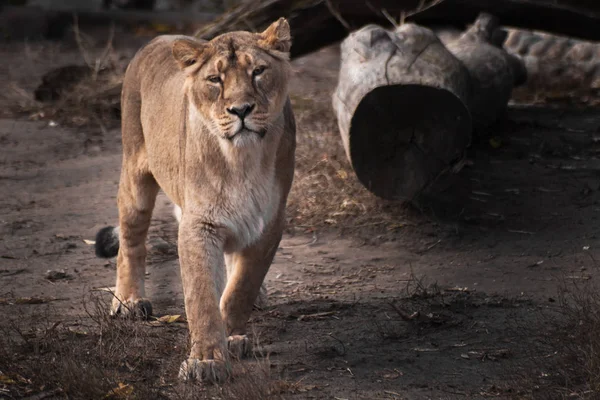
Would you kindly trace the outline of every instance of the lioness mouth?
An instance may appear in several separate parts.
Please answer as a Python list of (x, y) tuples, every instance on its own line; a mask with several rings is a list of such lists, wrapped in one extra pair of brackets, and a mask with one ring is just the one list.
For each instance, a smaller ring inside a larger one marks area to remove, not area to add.
[(257, 134), (262, 140), (266, 134), (266, 130), (262, 130), (258, 131), (251, 129), (244, 125), (242, 125), (241, 129), (240, 129), (234, 134), (230, 136), (228, 136), (228, 140), (232, 141), (235, 137), (241, 134), (248, 133), (252, 133)]

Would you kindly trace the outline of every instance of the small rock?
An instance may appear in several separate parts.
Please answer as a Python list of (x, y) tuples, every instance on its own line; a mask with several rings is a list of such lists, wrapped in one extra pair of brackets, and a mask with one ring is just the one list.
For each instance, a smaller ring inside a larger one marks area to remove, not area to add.
[(600, 180), (594, 179), (589, 179), (586, 183), (587, 187), (591, 190), (594, 191), (598, 191), (600, 188)]
[(99, 155), (102, 151), (101, 147), (98, 145), (92, 145), (87, 148), (87, 153), (92, 156)]
[(175, 249), (175, 246), (170, 243), (159, 237), (155, 237), (155, 238), (150, 239), (148, 243), (150, 250), (158, 253), (169, 254), (174, 253)]
[(45, 274), (45, 278), (52, 281), (64, 279), (68, 278), (68, 275), (64, 269), (62, 270), (48, 270)]

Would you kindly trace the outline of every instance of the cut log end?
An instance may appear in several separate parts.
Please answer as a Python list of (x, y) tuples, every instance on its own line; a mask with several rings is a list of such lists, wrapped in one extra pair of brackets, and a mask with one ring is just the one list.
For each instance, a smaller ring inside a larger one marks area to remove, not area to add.
[(411, 200), (432, 182), (440, 172), (450, 166), (461, 157), (471, 138), (471, 119), (468, 109), (458, 97), (448, 90), (415, 84), (404, 84), (378, 87), (362, 98), (351, 119), (349, 139), (350, 158), (357, 176), (363, 185), (376, 195), (385, 199), (404, 200)]

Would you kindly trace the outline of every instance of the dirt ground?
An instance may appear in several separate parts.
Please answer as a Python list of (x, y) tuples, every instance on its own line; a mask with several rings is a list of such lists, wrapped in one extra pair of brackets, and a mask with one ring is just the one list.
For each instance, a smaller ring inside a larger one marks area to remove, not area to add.
[[(117, 220), (116, 196), (120, 166), (120, 131), (117, 124), (70, 124), (33, 113), (14, 112), (14, 92), (27, 104), (43, 73), (57, 66), (82, 61), (75, 45), (40, 42), (3, 44), (0, 49), (5, 92), (0, 98), (0, 317), (0, 398), (202, 398), (377, 399), (594, 398), (599, 393), (569, 375), (562, 365), (566, 356), (553, 333), (562, 326), (560, 303), (566, 293), (584, 293), (600, 279), (598, 238), (600, 207), (600, 110), (591, 108), (512, 104), (505, 122), (471, 146), (468, 164), (459, 174), (448, 179), (441, 191), (410, 206), (382, 202), (357, 189), (363, 201), (353, 213), (317, 212), (311, 216), (308, 196), (338, 196), (337, 185), (319, 191), (304, 180), (308, 171), (302, 158), (314, 156), (339, 164), (339, 171), (349, 171), (329, 104), (340, 61), (336, 45), (295, 61), (292, 95), (298, 120), (298, 187), (290, 200), (290, 223), (267, 279), (269, 306), (253, 313), (251, 324), (257, 351), (256, 359), (242, 362), (241, 373), (253, 376), (216, 389), (180, 385), (175, 376), (187, 349), (187, 328), (184, 318), (172, 323), (114, 322), (105, 316), (110, 293), (96, 289), (114, 286), (115, 262), (96, 258), (89, 244), (98, 229)], [(147, 290), (157, 316), (185, 314), (176, 251), (176, 226), (168, 198), (160, 194), (149, 238)], [(114, 44), (122, 62), (126, 62), (146, 37)], [(352, 173), (344, 175), (350, 189), (358, 186)], [(48, 269), (60, 273), (49, 277)]]

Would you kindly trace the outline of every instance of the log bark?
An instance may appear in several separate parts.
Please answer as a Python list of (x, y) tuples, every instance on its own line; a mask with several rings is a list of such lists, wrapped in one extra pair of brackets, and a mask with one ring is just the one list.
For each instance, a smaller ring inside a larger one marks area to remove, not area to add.
[(469, 75), (464, 65), (448, 51), (433, 32), (426, 28), (411, 24), (404, 24), (395, 31), (389, 31), (375, 25), (369, 25), (351, 34), (341, 45), (341, 63), (339, 81), (332, 98), (333, 104), (346, 154), (358, 178), (367, 189), (382, 198), (412, 200), (442, 173), (461, 158), (471, 139), (471, 118), (468, 110), (470, 87)]
[(445, 0), (434, 6), (423, 11), (418, 10), (422, 0), (375, 0), (365, 1), (343, 0), (255, 0), (232, 9), (208, 26), (198, 31), (196, 35), (205, 39), (210, 39), (219, 34), (234, 30), (246, 30), (261, 31), (273, 21), (282, 16), (287, 18), (290, 24), (293, 38), (292, 57), (300, 56), (341, 40), (351, 31), (370, 23), (391, 26), (388, 16), (399, 19), (403, 12), (407, 21), (429, 26), (434, 25), (447, 24), (455, 26), (462, 30), (483, 11), (497, 16), (504, 25), (545, 31), (592, 40), (600, 40), (600, 1), (594, 0)]
[(449, 42), (445, 46), (468, 68), (471, 81), (471, 93), (469, 107), (473, 121), (475, 131), (479, 132), (492, 125), (499, 119), (505, 115), (508, 103), (511, 97), (513, 87), (525, 83), (527, 75), (524, 63), (519, 57), (510, 54), (502, 48), (504, 42), (507, 36), (505, 31), (500, 28), (498, 19), (488, 13), (482, 13), (471, 27), (457, 39)]
[(504, 47), (508, 52), (521, 56), (525, 62), (529, 77), (526, 89), (535, 92), (541, 91), (574, 93), (600, 89), (600, 43), (583, 41), (550, 35), (519, 30), (511, 30)]
[[(593, 93), (600, 88), (600, 43), (575, 39), (549, 34), (518, 29), (506, 29), (507, 37), (502, 47), (517, 60), (525, 65), (527, 81), (520, 85), (516, 97), (531, 99), (539, 94), (543, 94), (555, 97), (586, 96)], [(460, 30), (447, 26), (438, 26), (433, 29), (445, 46), (458, 39), (462, 34)]]

